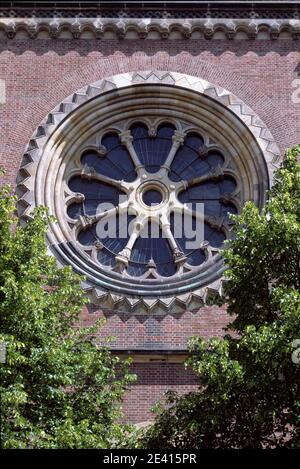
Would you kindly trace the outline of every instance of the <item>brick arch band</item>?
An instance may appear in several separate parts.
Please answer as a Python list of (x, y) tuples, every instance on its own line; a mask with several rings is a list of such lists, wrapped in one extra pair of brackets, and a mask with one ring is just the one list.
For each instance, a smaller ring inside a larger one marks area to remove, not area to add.
[(153, 105), (165, 108), (175, 115), (190, 115), (193, 120), (202, 122), (228, 150), (240, 170), (244, 187), (242, 201), (252, 199), (259, 207), (263, 205), (266, 191), (273, 181), (273, 175), (280, 162), (279, 150), (269, 130), (253, 110), (230, 92), (199, 78), (175, 72), (144, 71), (119, 74), (86, 86), (67, 98), (45, 117), (31, 139), (25, 151), (17, 179), (18, 204), (20, 219), (27, 220), (36, 206), (43, 205), (49, 207), (50, 213), (56, 216), (58, 223), (51, 226), (47, 238), (49, 249), (62, 264), (71, 264), (75, 270), (85, 275), (84, 288), (94, 304), (99, 304), (104, 309), (119, 311), (130, 311), (134, 314), (154, 313), (163, 314), (201, 307), (211, 295), (221, 292), (223, 265), (218, 255), (193, 277), (187, 275), (173, 281), (145, 283), (139, 281), (126, 284), (117, 272), (100, 272), (93, 261), (88, 260), (86, 254), (81, 252), (67, 225), (63, 220), (63, 204), (62, 197), (64, 192), (63, 175), (68, 153), (71, 148), (76, 151), (73, 142), (80, 142), (96, 122), (105, 119), (109, 121), (122, 103), (135, 99), (138, 114), (143, 112), (143, 103), (150, 102), (153, 94)]

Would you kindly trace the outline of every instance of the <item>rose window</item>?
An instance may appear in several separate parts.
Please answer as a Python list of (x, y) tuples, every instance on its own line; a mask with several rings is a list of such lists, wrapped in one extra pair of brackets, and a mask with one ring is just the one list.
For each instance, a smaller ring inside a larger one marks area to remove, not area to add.
[(278, 150), (270, 133), (258, 116), (235, 95), (200, 78), (171, 72), (144, 72), (125, 73), (87, 85), (58, 104), (40, 124), (26, 148), (17, 181), (19, 215), (25, 223), (35, 206), (44, 205), (54, 217), (47, 233), (48, 250), (61, 265), (69, 265), (83, 277), (82, 285), (91, 302), (103, 310), (139, 315), (178, 313), (199, 308), (221, 291), (225, 266), (220, 252), (225, 240), (231, 236), (231, 213), (238, 213), (245, 201), (252, 200), (259, 208), (263, 207), (277, 159)]
[[(230, 231), (229, 213), (237, 213), (239, 205), (236, 178), (228, 167), (230, 161), (218, 145), (207, 143), (208, 138), (199, 131), (190, 129), (178, 121), (177, 125), (165, 121), (156, 126), (152, 123), (135, 122), (121, 132), (112, 131), (104, 132), (98, 139), (97, 145), (91, 145), (82, 151), (69, 176), (68, 188), (76, 196), (69, 198), (67, 213), (76, 237), (82, 248), (102, 269), (114, 272), (126, 279), (164, 281), (179, 275), (183, 276), (211, 264), (212, 258), (216, 255)], [(190, 217), (190, 223), (196, 227), (196, 221), (203, 222), (203, 240), (197, 248), (189, 248), (184, 230), (178, 235), (175, 231), (175, 222), (184, 222), (184, 216)], [(116, 230), (105, 237), (99, 235), (98, 224), (101, 220), (103, 228), (110, 223)], [(198, 204), (203, 204), (204, 210), (200, 212), (196, 209)]]

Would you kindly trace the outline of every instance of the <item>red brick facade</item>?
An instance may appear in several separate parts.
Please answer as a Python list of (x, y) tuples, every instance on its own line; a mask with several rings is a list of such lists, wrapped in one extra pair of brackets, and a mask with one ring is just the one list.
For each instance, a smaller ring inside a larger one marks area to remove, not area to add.
[(180, 394), (185, 394), (197, 388), (197, 378), (189, 369), (185, 369), (181, 363), (168, 363), (160, 362), (158, 363), (135, 363), (132, 367), (132, 372), (137, 375), (138, 381), (131, 388), (130, 392), (128, 392), (123, 404), (123, 409), (127, 419), (133, 423), (147, 422), (153, 420), (153, 413), (151, 409), (155, 404), (163, 399), (165, 393), (169, 390), (173, 390)]
[[(300, 129), (300, 104), (293, 103), (291, 98), (293, 90), (292, 83), (298, 76), (300, 59), (299, 40), (249, 40), (241, 41), (193, 39), (168, 41), (158, 40), (84, 40), (0, 39), (0, 79), (4, 79), (6, 84), (6, 103), (0, 106), (0, 165), (6, 169), (5, 180), (14, 185), (24, 149), (41, 120), (63, 99), (83, 86), (109, 76), (130, 71), (147, 70), (169, 70), (200, 77), (231, 91), (253, 109), (269, 128), (281, 150), (299, 143)], [(194, 335), (208, 337), (222, 334), (222, 329), (228, 321), (225, 310), (210, 306), (195, 312), (189, 312), (161, 317), (124, 315), (113, 313), (105, 315), (107, 322), (101, 334), (116, 336), (113, 346), (116, 350), (173, 351), (185, 350), (187, 338)], [(167, 362), (136, 363), (133, 368), (139, 377), (138, 382), (133, 386), (124, 403), (124, 409), (129, 420), (138, 422), (150, 419), (149, 408), (160, 398), (167, 389), (176, 389), (180, 392), (187, 392), (196, 386), (196, 380), (190, 371), (184, 371), (182, 364)], [(89, 323), (103, 313), (91, 306), (82, 314), (82, 324)]]

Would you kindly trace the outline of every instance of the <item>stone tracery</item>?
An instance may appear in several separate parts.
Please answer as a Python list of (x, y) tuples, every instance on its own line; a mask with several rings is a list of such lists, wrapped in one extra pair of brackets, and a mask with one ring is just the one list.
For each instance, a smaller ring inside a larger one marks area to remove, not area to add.
[[(140, 229), (135, 228), (125, 244), (119, 252), (110, 250), (112, 240), (108, 238), (102, 247), (103, 251), (108, 251), (107, 257), (102, 251), (98, 258), (114, 269), (130, 275), (146, 274), (147, 266), (151, 260), (156, 279), (163, 270), (161, 265), (165, 264), (164, 272), (175, 275), (184, 268), (188, 270), (195, 263), (208, 260), (212, 254), (217, 252), (224, 239), (229, 236), (229, 220), (226, 212), (235, 213), (240, 205), (238, 198), (227, 189), (237, 190), (231, 171), (226, 170), (229, 160), (225, 163), (221, 152), (213, 148), (204, 157), (202, 151), (204, 139), (198, 134), (176, 130), (169, 123), (161, 124), (157, 129), (152, 120), (148, 128), (142, 123), (133, 124), (130, 129), (117, 134), (105, 134), (99, 147), (84, 153), (81, 158), (81, 164), (77, 172), (72, 170), (72, 178), (68, 187), (74, 191), (82, 190), (75, 203), (70, 205), (68, 211), (72, 218), (77, 218), (74, 227), (81, 241), (88, 246), (99, 242), (95, 230), (96, 223), (103, 218), (109, 221), (110, 217), (120, 215), (130, 208), (135, 223)], [(175, 240), (171, 224), (171, 218), (174, 213), (191, 216), (205, 223), (205, 240), (201, 249), (205, 255), (201, 256), (196, 249), (185, 253), (184, 240)], [(148, 239), (148, 246), (145, 241), (141, 253), (136, 245), (148, 223), (157, 223), (168, 243), (160, 241), (161, 249), (157, 250), (152, 239)], [(185, 204), (198, 202), (210, 205), (204, 217)], [(98, 212), (96, 205), (107, 201), (110, 196), (117, 205), (106, 212)], [(115, 199), (116, 191), (127, 195), (121, 204)], [(168, 263), (158, 261), (164, 252), (170, 255)], [(91, 184), (82, 181), (93, 181), (97, 184)], [(207, 238), (212, 238), (212, 246)], [(108, 147), (104, 146), (103, 141), (107, 142)], [(111, 187), (110, 195), (107, 185)], [(118, 179), (119, 173), (123, 179)], [(119, 244), (114, 240), (114, 246)]]

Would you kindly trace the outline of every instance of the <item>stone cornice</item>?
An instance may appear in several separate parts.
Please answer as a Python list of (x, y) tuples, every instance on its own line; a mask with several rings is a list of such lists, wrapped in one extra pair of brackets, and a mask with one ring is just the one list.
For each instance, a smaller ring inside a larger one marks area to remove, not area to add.
[(109, 30), (110, 38), (115, 37), (120, 39), (138, 37), (142, 39), (153, 38), (152, 31), (156, 31), (156, 38), (167, 39), (176, 31), (176, 39), (181, 38), (190, 39), (197, 32), (203, 35), (205, 39), (212, 39), (216, 33), (223, 32), (224, 38), (233, 39), (241, 32), (249, 39), (259, 38), (259, 34), (263, 31), (266, 37), (273, 40), (279, 38), (282, 32), (294, 39), (300, 39), (300, 19), (281, 19), (243, 18), (161, 18), (128, 18), (124, 17), (112, 18), (103, 18), (99, 17), (89, 18), (85, 17), (43, 18), (39, 17), (23, 18), (18, 17), (0, 18), (0, 30), (4, 31), (8, 39), (14, 39), (20, 31), (32, 39), (41, 37), (64, 38), (66, 32), (75, 39), (86, 38), (102, 39)]

